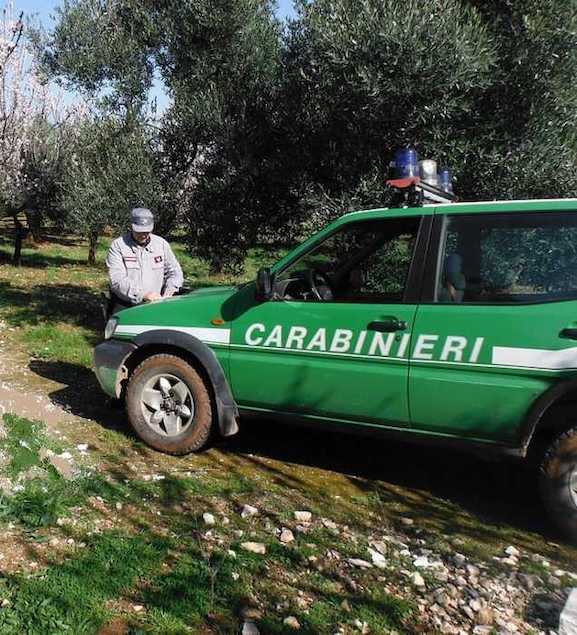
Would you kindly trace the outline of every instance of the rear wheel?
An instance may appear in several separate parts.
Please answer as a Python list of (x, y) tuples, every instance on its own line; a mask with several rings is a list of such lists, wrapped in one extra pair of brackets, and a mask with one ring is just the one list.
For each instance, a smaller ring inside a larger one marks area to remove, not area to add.
[(184, 360), (174, 355), (159, 354), (147, 358), (136, 368), (129, 381), (126, 396), (127, 409), (130, 422), (137, 435), (146, 443), (157, 450), (176, 455), (181, 455), (202, 450), (209, 442), (213, 421), (210, 394), (202, 378), (196, 370)]
[(541, 490), (544, 502), (554, 521), (566, 535), (577, 542), (577, 427), (562, 434), (550, 445), (541, 465)]

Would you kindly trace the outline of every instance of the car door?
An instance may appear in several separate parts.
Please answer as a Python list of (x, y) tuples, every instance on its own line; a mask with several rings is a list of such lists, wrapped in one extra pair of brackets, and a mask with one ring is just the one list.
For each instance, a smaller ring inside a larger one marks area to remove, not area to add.
[(544, 212), (521, 212), (480, 214), (458, 213), (436, 218), (431, 243), (440, 247), (431, 253), (423, 300), (416, 315), (414, 331), (415, 347), (419, 340), (426, 345), (412, 352), (409, 387), (411, 424), (414, 429), (487, 441), (513, 442), (518, 438), (521, 423), (535, 399), (555, 382), (577, 372), (577, 349), (570, 333), (577, 325), (577, 215), (573, 212)]
[(419, 243), (425, 241), (430, 222), (423, 223), (421, 217), (406, 211), (386, 218), (346, 223), (275, 274), (277, 298), (265, 303), (246, 297), (244, 307), (233, 321), (230, 351), (230, 372), (235, 399), (244, 410), (278, 411), (345, 421), (404, 427), (408, 422), (407, 384), (408, 378), (408, 355), (416, 307), (416, 285), (420, 279), (420, 266), (413, 257)]

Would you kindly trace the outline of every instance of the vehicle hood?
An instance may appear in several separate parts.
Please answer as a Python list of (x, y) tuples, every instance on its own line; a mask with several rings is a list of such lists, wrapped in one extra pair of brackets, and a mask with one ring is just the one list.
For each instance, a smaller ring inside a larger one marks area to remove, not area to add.
[(193, 327), (212, 328), (224, 326), (213, 322), (222, 320), (222, 305), (237, 292), (237, 287), (213, 287), (203, 288), (182, 296), (178, 296), (157, 302), (144, 304), (121, 311), (117, 315), (118, 321), (117, 332), (142, 332), (142, 328), (129, 331), (125, 327), (133, 326), (138, 327), (153, 326), (160, 329), (180, 327), (187, 328)]

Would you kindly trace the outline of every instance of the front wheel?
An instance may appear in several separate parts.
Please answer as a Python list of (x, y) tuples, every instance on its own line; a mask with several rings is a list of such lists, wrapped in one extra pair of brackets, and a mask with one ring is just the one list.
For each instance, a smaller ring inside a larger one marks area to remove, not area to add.
[(176, 455), (182, 455), (202, 450), (208, 443), (212, 428), (213, 420), (210, 395), (202, 378), (192, 366), (179, 357), (167, 354), (157, 354), (146, 359), (136, 368), (130, 379), (126, 395), (127, 411), (130, 422), (137, 435), (147, 444), (160, 451)]
[(543, 460), (541, 467), (541, 492), (545, 504), (554, 521), (567, 536), (574, 541), (577, 541), (577, 427), (560, 435), (550, 446)]

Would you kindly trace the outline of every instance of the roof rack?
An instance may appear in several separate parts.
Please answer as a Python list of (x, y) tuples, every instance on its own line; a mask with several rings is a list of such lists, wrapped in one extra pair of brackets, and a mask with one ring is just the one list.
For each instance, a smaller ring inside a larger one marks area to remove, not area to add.
[(418, 207), (429, 204), (449, 204), (454, 202), (458, 199), (454, 194), (435, 187), (424, 181), (419, 177), (414, 176), (402, 178), (386, 180), (386, 184), (393, 190), (392, 207)]

